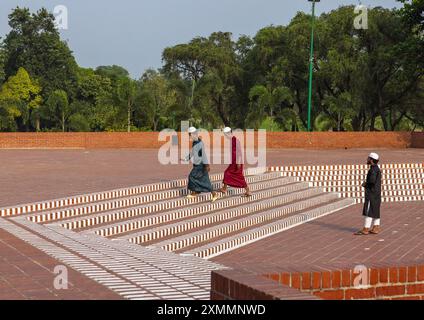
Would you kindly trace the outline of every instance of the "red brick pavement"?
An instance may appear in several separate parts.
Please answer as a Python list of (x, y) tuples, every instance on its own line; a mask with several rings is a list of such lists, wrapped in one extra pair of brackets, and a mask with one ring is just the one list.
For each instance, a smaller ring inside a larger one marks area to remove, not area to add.
[(56, 290), (53, 285), (56, 274), (54, 274), (54, 268), (62, 264), (56, 260), (39, 250), (1, 229), (0, 230), (0, 300), (30, 300), (32, 299), (41, 300), (116, 300), (121, 299), (119, 295), (68, 267), (68, 289), (64, 290)]
[(387, 203), (382, 205), (382, 222), (383, 232), (379, 235), (359, 236), (353, 236), (353, 232), (362, 227), (361, 205), (350, 207), (339, 212), (302, 225), (217, 257), (211, 260), (238, 269), (243, 269), (259, 274), (270, 272), (320, 271), (324, 270), (345, 268), (349, 269), (359, 265), (364, 265), (369, 268), (378, 267), (424, 264), (424, 202), (409, 202), (407, 203)]
[[(74, 195), (145, 184), (184, 177), (190, 170), (189, 165), (162, 166), (157, 159), (157, 151), (151, 150), (0, 150), (0, 207), (58, 198)], [(366, 149), (356, 150), (289, 150), (269, 150), (267, 155), (268, 165), (273, 166), (301, 164), (362, 164), (371, 150)], [(422, 162), (424, 158), (424, 149), (404, 149), (402, 150), (380, 150), (382, 162), (401, 163)], [(212, 165), (212, 173), (224, 172), (225, 166)]]
[[(424, 232), (424, 203), (383, 204), (383, 223), (384, 231), (380, 236), (356, 238), (351, 234), (362, 225), (361, 208), (357, 206), (282, 233), (218, 257), (213, 260), (233, 267), (255, 271), (286, 271), (315, 268), (320, 269), (336, 265), (350, 267), (354, 264), (364, 264), (368, 266), (396, 263), (423, 262)], [(0, 150), (0, 174), (2, 181), (0, 185), (0, 207), (85, 193), (180, 178), (190, 171), (189, 165), (163, 166), (157, 162), (157, 152), (153, 150), (56, 150), (52, 151), (32, 150)], [(0, 299), (119, 299), (117, 295), (86, 277), (69, 268), (70, 289), (63, 291), (53, 290), (54, 268), (60, 262), (0, 229)], [(318, 164), (343, 164), (362, 163), (370, 150), (344, 150), (326, 151), (294, 150), (268, 150), (268, 165)], [(422, 162), (424, 158), (423, 148), (402, 150), (379, 150), (384, 162), (400, 163), (411, 162)], [(212, 173), (222, 172), (225, 166), (212, 166)]]

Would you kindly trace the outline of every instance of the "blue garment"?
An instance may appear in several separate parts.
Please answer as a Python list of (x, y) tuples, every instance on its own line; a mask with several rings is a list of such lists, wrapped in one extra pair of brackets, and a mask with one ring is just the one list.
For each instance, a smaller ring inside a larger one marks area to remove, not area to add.
[(193, 168), (188, 178), (188, 190), (199, 193), (206, 192), (212, 192), (213, 189), (206, 166), (208, 163), (206, 155), (204, 148), (203, 142), (199, 139), (198, 141), (193, 141), (193, 148), (190, 157), (193, 161)]

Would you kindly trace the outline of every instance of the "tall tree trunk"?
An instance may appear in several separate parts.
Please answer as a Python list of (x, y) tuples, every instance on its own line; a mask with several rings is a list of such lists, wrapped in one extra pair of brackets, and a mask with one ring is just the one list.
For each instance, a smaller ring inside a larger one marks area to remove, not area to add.
[(376, 116), (373, 112), (371, 119), (370, 127), (370, 131), (375, 131), (375, 124)]
[(63, 110), (62, 113), (62, 132), (65, 132), (65, 114)]
[(130, 99), (128, 99), (127, 108), (128, 108), (127, 123), (127, 132), (131, 132), (131, 103)]
[(366, 115), (365, 111), (362, 111), (362, 115), (361, 113), (362, 118), (361, 131), (365, 132), (366, 130)]

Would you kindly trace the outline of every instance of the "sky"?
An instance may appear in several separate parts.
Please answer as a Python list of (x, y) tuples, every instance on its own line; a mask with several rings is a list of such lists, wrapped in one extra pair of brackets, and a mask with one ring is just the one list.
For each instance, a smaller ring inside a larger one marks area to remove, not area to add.
[[(68, 30), (61, 30), (61, 38), (67, 41), (80, 66), (94, 68), (100, 65), (120, 65), (127, 69), (133, 78), (139, 78), (147, 68), (158, 68), (162, 66), (161, 54), (166, 47), (182, 43), (186, 43), (196, 36), (207, 36), (216, 31), (232, 32), (235, 38), (244, 35), (254, 36), (259, 29), (271, 25), (286, 25), (298, 11), (311, 12), (311, 3), (306, 0), (118, 0), (0, 0), (0, 37), (4, 37), (9, 32), (8, 15), (15, 6), (27, 7), (34, 11), (44, 7), (53, 12), (55, 7), (62, 5), (68, 9)], [(335, 9), (342, 5), (354, 5), (361, 4), (374, 7), (381, 6), (388, 8), (399, 7), (399, 3), (394, 0), (322, 0), (317, 5), (317, 14)]]

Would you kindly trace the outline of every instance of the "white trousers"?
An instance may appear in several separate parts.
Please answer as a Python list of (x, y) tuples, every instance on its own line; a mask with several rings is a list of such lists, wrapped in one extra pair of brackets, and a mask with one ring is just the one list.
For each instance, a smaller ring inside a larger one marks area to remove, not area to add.
[(365, 228), (369, 229), (373, 226), (380, 226), (381, 224), (381, 219), (374, 219), (370, 217), (366, 217), (365, 220)]

